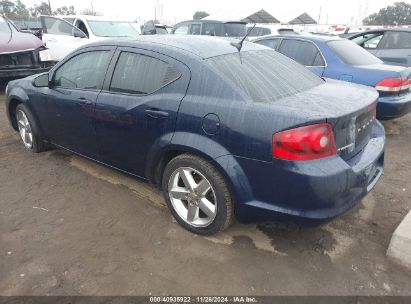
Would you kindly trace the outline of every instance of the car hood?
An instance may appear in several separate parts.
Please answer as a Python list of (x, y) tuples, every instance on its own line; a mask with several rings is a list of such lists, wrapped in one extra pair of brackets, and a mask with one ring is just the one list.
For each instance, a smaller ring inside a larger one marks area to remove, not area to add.
[(43, 45), (42, 41), (32, 34), (28, 33), (24, 33), (18, 32), (8, 33), (0, 32), (0, 53), (9, 53), (27, 50), (37, 49)]

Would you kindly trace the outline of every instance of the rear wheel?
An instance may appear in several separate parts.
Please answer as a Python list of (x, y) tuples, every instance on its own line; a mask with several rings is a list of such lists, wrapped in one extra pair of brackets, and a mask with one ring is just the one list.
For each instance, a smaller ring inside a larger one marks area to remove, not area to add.
[(16, 120), (19, 132), (23, 143), (26, 149), (34, 153), (38, 153), (44, 151), (45, 147), (40, 138), (37, 126), (30, 112), (27, 107), (23, 104), (19, 104), (16, 109)]
[(202, 235), (209, 235), (217, 233), (227, 228), (233, 222), (233, 202), (227, 185), (224, 179), (218, 171), (207, 161), (203, 159), (192, 155), (185, 154), (175, 158), (169, 162), (164, 171), (162, 184), (164, 196), (168, 206), (171, 212), (181, 226), (192, 232)]

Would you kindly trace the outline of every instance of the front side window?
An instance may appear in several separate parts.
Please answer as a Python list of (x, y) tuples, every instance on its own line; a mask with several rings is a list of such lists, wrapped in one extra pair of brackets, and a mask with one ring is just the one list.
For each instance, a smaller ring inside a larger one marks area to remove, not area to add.
[(203, 24), (202, 31), (202, 35), (217, 36), (222, 36), (223, 24), (221, 23), (209, 23), (207, 22)]
[(68, 22), (64, 20), (61, 19), (48, 16), (43, 16), (42, 19), (43, 25), (45, 28), (45, 32), (48, 34), (60, 35), (73, 36), (74, 32), (76, 28)]
[(193, 35), (200, 35), (201, 33), (201, 24), (192, 24), (190, 28), (190, 34)]
[(110, 91), (129, 94), (143, 95), (150, 94), (171, 83), (178, 79), (181, 75), (180, 71), (173, 66), (165, 62), (155, 58), (134, 53), (122, 52), (119, 58), (113, 74)]
[(369, 39), (363, 43), (363, 47), (367, 49), (376, 49), (378, 46), (383, 36), (382, 34), (377, 36), (376, 36), (370, 39)]
[(93, 51), (80, 54), (72, 58), (66, 62), (56, 71), (53, 82), (53, 86), (68, 88), (83, 89), (100, 90), (101, 88), (108, 65), (110, 51)]
[(188, 34), (189, 25), (186, 22), (185, 24), (181, 24), (175, 28), (174, 32), (172, 33), (181, 35), (184, 34)]
[[(294, 40), (288, 39), (284, 39), (281, 45), (279, 50), (281, 53), (305, 66), (315, 66), (318, 62), (318, 56), (319, 52), (317, 48), (313, 43), (305, 41)], [(320, 65), (322, 66), (325, 64), (323, 63)]]

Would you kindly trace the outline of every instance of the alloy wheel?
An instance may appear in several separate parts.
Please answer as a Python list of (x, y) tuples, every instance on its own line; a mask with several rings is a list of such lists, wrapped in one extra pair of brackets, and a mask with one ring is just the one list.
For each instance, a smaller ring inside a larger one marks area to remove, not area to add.
[(23, 142), (26, 148), (31, 149), (33, 146), (33, 135), (31, 127), (28, 119), (25, 113), (21, 110), (20, 109), (17, 113), (17, 122), (19, 131)]
[(168, 186), (168, 193), (173, 207), (179, 217), (189, 224), (195, 227), (206, 227), (212, 224), (217, 214), (217, 200), (214, 189), (208, 179), (198, 171), (192, 168), (186, 167), (182, 168), (179, 168), (173, 172), (170, 178)]

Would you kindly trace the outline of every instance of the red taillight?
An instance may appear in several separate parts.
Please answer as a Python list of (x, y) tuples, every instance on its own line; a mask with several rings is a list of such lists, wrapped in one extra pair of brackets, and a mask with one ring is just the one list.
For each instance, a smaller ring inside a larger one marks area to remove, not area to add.
[(411, 86), (411, 81), (410, 79), (400, 78), (388, 78), (383, 80), (376, 85), (376, 89), (379, 91), (388, 92), (394, 92), (392, 93), (409, 90)]
[(334, 136), (331, 125), (327, 123), (310, 125), (277, 133), (273, 135), (272, 146), (272, 156), (276, 158), (287, 160), (311, 160), (323, 158), (336, 155), (337, 151), (335, 143)]

